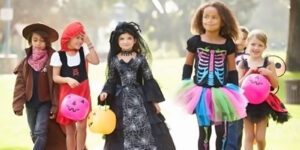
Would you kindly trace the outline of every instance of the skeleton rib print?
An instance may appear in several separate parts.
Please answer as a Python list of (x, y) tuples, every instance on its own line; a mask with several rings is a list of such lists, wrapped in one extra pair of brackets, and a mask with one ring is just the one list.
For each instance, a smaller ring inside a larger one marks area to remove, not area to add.
[(218, 49), (215, 50), (207, 48), (198, 48), (197, 50), (199, 61), (198, 59), (197, 74), (197, 82), (198, 84), (202, 83), (204, 79), (207, 79), (207, 84), (210, 86), (214, 86), (216, 81), (215, 79), (217, 79), (219, 83), (223, 85), (224, 83), (224, 63), (226, 54), (226, 50), (222, 50)]

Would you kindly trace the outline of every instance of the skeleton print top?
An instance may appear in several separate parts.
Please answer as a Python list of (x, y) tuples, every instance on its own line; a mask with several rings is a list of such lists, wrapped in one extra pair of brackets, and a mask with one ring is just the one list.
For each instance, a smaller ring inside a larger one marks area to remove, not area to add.
[(196, 35), (192, 37), (187, 41), (187, 50), (190, 52), (195, 53), (195, 63), (194, 61), (195, 74), (193, 79), (195, 84), (206, 87), (218, 87), (222, 86), (226, 83), (227, 67), (227, 55), (231, 54), (235, 52), (235, 45), (232, 39), (227, 38), (225, 43), (223, 44), (214, 44), (205, 42), (201, 40), (201, 36), (197, 35)]

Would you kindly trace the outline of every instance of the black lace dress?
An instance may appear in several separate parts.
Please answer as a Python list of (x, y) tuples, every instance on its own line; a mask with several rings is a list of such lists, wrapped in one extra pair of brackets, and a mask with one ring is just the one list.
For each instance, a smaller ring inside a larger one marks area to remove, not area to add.
[(169, 132), (168, 128), (164, 122), (165, 118), (161, 113), (157, 114), (153, 104), (154, 102), (158, 103), (164, 101), (164, 97), (157, 83), (153, 77), (150, 69), (146, 60), (142, 55), (139, 54), (128, 62), (121, 61), (117, 57), (113, 57), (110, 66), (109, 76), (107, 82), (106, 82), (102, 91), (109, 94), (107, 102), (115, 113), (117, 117), (117, 126), (113, 133), (106, 135), (105, 150), (175, 150), (174, 144)]

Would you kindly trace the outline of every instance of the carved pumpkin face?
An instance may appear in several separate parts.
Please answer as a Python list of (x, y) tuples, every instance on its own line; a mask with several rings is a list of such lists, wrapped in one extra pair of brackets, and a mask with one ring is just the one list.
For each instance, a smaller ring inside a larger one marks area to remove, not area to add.
[(267, 78), (262, 75), (258, 74), (251, 74), (245, 78), (241, 86), (241, 88), (244, 90), (244, 94), (248, 100), (250, 104), (259, 104), (263, 102), (268, 96), (270, 92), (270, 83)]
[(113, 132), (116, 126), (116, 117), (113, 111), (112, 111), (107, 107), (110, 107), (106, 105), (104, 106), (98, 107), (92, 110), (89, 115), (87, 121), (88, 126), (91, 131), (95, 133), (105, 134), (109, 134)]
[(67, 118), (77, 121), (82, 120), (86, 117), (88, 113), (90, 108), (90, 104), (88, 100), (85, 98), (75, 94), (69, 94), (65, 96), (63, 100), (60, 108), (60, 112)]

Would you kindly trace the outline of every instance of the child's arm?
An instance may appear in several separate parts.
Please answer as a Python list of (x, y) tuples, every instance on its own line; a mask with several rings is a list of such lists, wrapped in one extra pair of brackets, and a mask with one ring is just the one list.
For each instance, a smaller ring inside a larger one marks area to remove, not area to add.
[(152, 74), (151, 70), (147, 61), (145, 57), (141, 57), (141, 66), (140, 66), (142, 73), (142, 77), (144, 82), (143, 83), (143, 88), (145, 96), (147, 102), (152, 102), (157, 109), (158, 112), (159, 110), (158, 103), (163, 102), (165, 99), (161, 90), (157, 82), (154, 78)]
[(99, 59), (96, 51), (95, 50), (95, 49), (88, 36), (85, 34), (84, 37), (84, 42), (86, 43), (89, 50), (89, 54), (87, 54), (86, 58), (88, 62), (95, 65), (99, 64)]
[(193, 65), (195, 56), (195, 54), (191, 52), (187, 52), (185, 64), (189, 65)]
[(17, 77), (15, 83), (13, 99), (13, 104), (12, 104), (15, 115), (22, 116), (25, 102), (26, 102), (26, 98), (25, 81), (23, 75), (23, 63), (27, 60), (23, 60), (14, 71), (14, 74), (17, 74)]
[(101, 101), (103, 101), (107, 98), (108, 94), (107, 92), (101, 92), (101, 94), (100, 94), (98, 99)]
[[(51, 103), (52, 105), (50, 109), (50, 117), (48, 118), (53, 119), (56, 117), (58, 106), (58, 84), (54, 83), (51, 84), (53, 84), (52, 89), (52, 98)], [(52, 72), (51, 76), (53, 74)], [(52, 70), (53, 72), (53, 67)], [(54, 79), (50, 79), (52, 80)], [(50, 81), (52, 82), (54, 81)]]
[(159, 103), (164, 101), (165, 99), (161, 90), (158, 84), (154, 78), (152, 74), (151, 70), (147, 61), (143, 56), (141, 66), (144, 82), (143, 88), (146, 99), (146, 101), (147, 101), (153, 104), (154, 108), (156, 109), (156, 113), (160, 113), (161, 111), (161, 107), (160, 109)]
[(190, 79), (192, 75), (194, 62), (195, 60), (195, 58), (197, 51), (196, 51), (198, 46), (197, 44), (200, 39), (199, 40), (200, 36), (201, 35), (196, 35), (198, 36), (194, 36), (188, 39), (186, 44), (187, 44), (186, 50), (187, 50), (185, 63), (183, 67), (182, 78), (182, 80)]
[(227, 59), (228, 71), (232, 71), (236, 70), (235, 57), (235, 53), (230, 53), (232, 54), (227, 55)]
[(240, 61), (237, 67), (239, 81), (239, 85), (241, 85), (245, 77), (250, 74), (250, 71), (248, 71), (245, 75), (245, 71), (247, 70), (245, 70), (243, 61)]
[(232, 54), (227, 55), (227, 63), (228, 73), (227, 82), (230, 83), (237, 85), (239, 84), (238, 75), (238, 73), (236, 69), (235, 58), (235, 53), (230, 53)]
[(270, 82), (272, 87), (275, 88), (279, 87), (278, 86), (278, 78), (276, 74), (275, 67), (274, 63), (273, 62), (269, 62), (271, 63), (266, 67), (268, 68), (259, 68), (258, 71), (261, 75), (267, 76)]
[(194, 60), (195, 58), (195, 54), (191, 52), (188, 52), (186, 56), (186, 60), (183, 68), (182, 79), (182, 80), (186, 79), (190, 79), (192, 74)]
[(72, 78), (68, 77), (64, 77), (60, 76), (60, 73), (61, 67), (53, 67), (53, 80), (54, 82), (59, 84), (63, 84), (67, 83), (71, 88), (77, 87), (80, 83), (76, 80)]
[(156, 113), (160, 113), (161, 111), (161, 107), (160, 109), (159, 103), (153, 103), (154, 106), (156, 110)]
[(108, 78), (98, 98), (101, 102), (105, 100), (110, 96), (114, 95), (116, 83), (117, 81), (117, 73), (115, 67), (114, 62), (112, 61), (109, 66), (108, 73)]
[(239, 80), (239, 85), (241, 85), (245, 78), (253, 72), (257, 70), (256, 69), (250, 68), (246, 73), (246, 70), (244, 66), (244, 62), (242, 61), (240, 61), (237, 67)]

